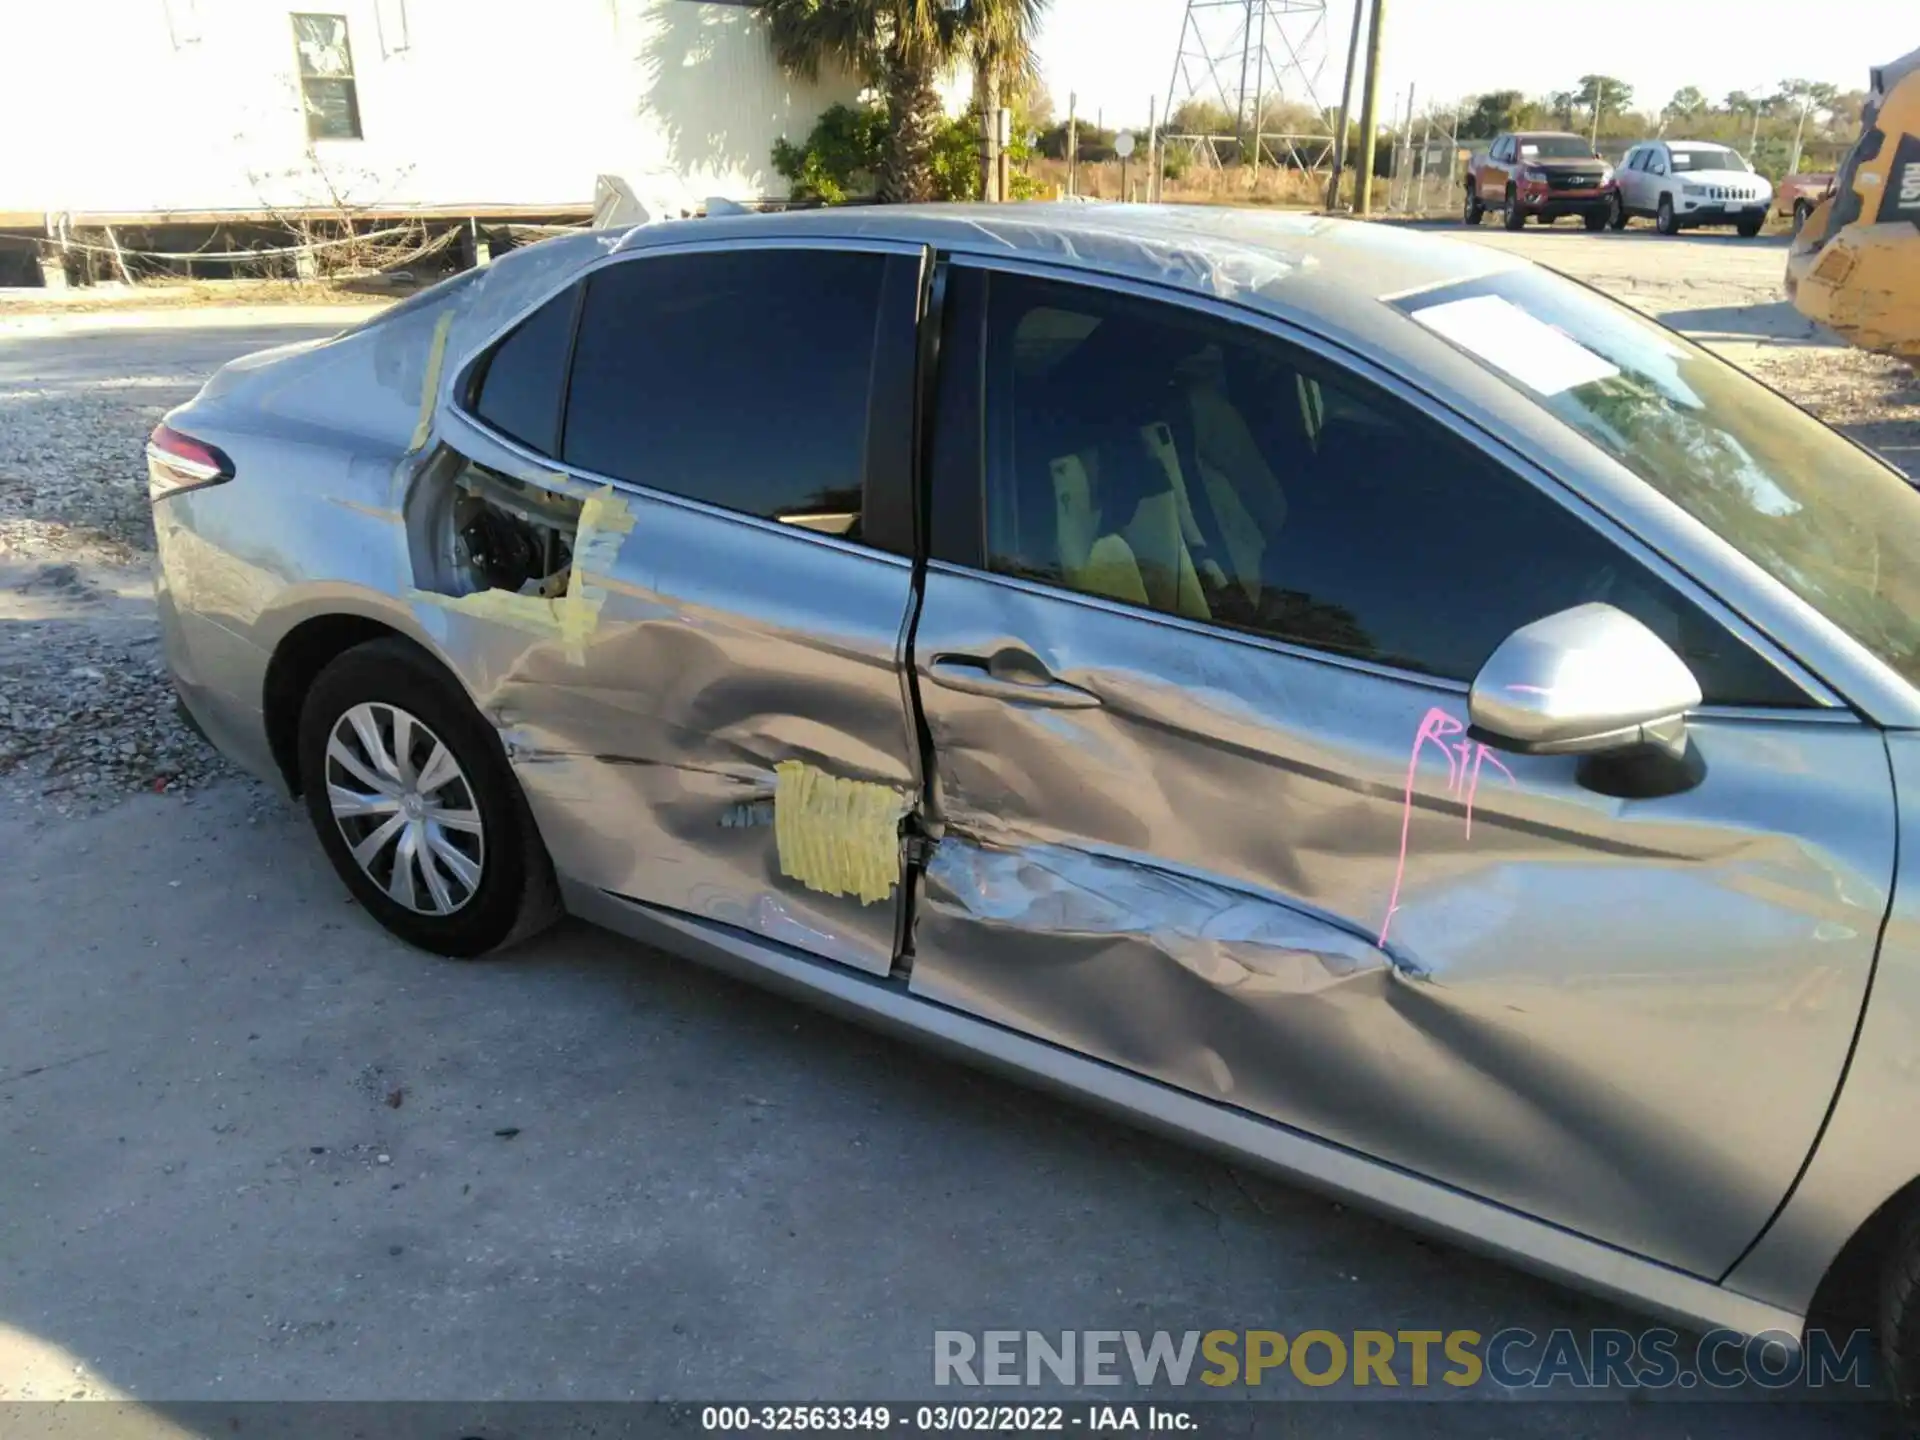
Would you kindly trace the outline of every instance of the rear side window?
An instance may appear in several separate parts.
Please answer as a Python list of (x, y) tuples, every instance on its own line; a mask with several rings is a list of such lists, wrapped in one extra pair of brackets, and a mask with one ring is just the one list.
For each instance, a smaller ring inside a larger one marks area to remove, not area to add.
[(603, 269), (590, 278), (580, 322), (565, 420), (563, 459), (573, 466), (742, 513), (858, 539), (870, 387), (885, 256), (825, 251), (749, 250), (640, 258)]
[(577, 292), (571, 288), (552, 298), (519, 325), (497, 346), (485, 366), (474, 407), (479, 417), (498, 431), (546, 455), (557, 453), (562, 398)]

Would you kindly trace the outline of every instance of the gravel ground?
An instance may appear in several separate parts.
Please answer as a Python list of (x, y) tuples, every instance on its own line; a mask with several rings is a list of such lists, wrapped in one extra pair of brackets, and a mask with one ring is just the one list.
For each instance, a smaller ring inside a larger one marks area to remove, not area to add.
[(237, 772), (178, 718), (160, 652), (151, 596), (152, 531), (142, 454), (145, 437), (169, 409), (191, 397), (215, 367), (241, 353), (334, 331), (370, 313), (364, 305), (228, 307), (19, 315), (0, 311), (0, 675), (0, 786), (59, 814), (100, 808), (133, 791), (187, 792)]
[[(0, 785), (62, 814), (99, 808), (135, 791), (187, 792), (236, 773), (178, 719), (153, 628), (149, 569), (153, 542), (141, 451), (145, 436), (169, 408), (187, 399), (218, 364), (254, 349), (332, 332), (369, 314), (367, 306), (207, 305), (131, 311), (124, 303), (105, 310), (0, 314), (0, 669), (10, 681), (0, 693)], [(1828, 345), (1777, 296), (1778, 246), (1707, 236), (1672, 241), (1638, 232), (1600, 236), (1558, 231), (1466, 233), (1470, 240), (1520, 252), (1591, 281), (1708, 342), (1811, 409), (1920, 476), (1920, 378), (1904, 364)]]

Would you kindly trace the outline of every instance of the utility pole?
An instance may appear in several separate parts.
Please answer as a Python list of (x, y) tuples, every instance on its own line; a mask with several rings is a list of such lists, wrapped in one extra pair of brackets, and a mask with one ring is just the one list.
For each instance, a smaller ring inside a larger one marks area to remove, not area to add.
[(1391, 212), (1394, 205), (1394, 192), (1400, 191), (1400, 165), (1394, 162), (1400, 151), (1400, 97), (1397, 93), (1394, 97), (1394, 110), (1386, 119), (1386, 209)]
[(1377, 146), (1377, 105), (1386, 0), (1374, 0), (1369, 31), (1361, 117), (1360, 157), (1356, 185), (1356, 213), (1365, 217), (1371, 210), (1373, 173)]
[(1792, 154), (1786, 173), (1793, 174), (1798, 173), (1802, 151), (1805, 125), (1811, 106), (1812, 98), (1810, 94), (1803, 96), (1803, 103)]
[(1348, 54), (1332, 158), (1331, 172), (1326, 206), (1330, 211), (1338, 208), (1340, 180), (1348, 158), (1346, 149), (1350, 127), (1350, 108), (1362, 30), (1367, 17), (1367, 0), (1355, 0)]
[(1150, 96), (1149, 105), (1148, 149), (1147, 158), (1148, 170), (1147, 203), (1157, 203), (1159, 199), (1159, 188), (1161, 169), (1159, 157), (1158, 115), (1157, 110), (1158, 96)]
[(1076, 195), (1077, 165), (1077, 93), (1070, 91), (1069, 102), (1069, 120), (1067, 142), (1067, 193), (1069, 197)]
[(1425, 192), (1432, 131), (1432, 110), (1430, 101), (1424, 119), (1422, 146), (1419, 156), (1417, 171), (1419, 190), (1419, 204), (1415, 213), (1425, 215)]
[(1757, 147), (1757, 137), (1761, 111), (1761, 102), (1756, 98), (1754, 105), (1752, 128), (1748, 153), (1748, 157), (1750, 161)]
[(1411, 140), (1413, 129), (1413, 115), (1415, 96), (1415, 86), (1410, 83), (1404, 120), (1404, 138), (1396, 158), (1395, 176), (1398, 180), (1401, 163), (1405, 163), (1408, 177), (1401, 186), (1403, 210), (1410, 208), (1412, 195), (1411, 182), (1412, 169), (1411, 160)]

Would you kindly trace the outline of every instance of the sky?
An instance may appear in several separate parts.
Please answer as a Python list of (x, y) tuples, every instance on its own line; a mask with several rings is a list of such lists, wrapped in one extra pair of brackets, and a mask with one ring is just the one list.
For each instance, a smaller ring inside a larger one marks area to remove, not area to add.
[[(1380, 107), (1384, 122), (1413, 85), (1415, 113), (1483, 91), (1516, 88), (1533, 95), (1574, 88), (1580, 74), (1607, 73), (1633, 86), (1635, 108), (1656, 109), (1682, 86), (1695, 85), (1716, 101), (1730, 90), (1768, 91), (1786, 77), (1830, 82), (1844, 89), (1865, 89), (1869, 67), (1896, 59), (1920, 44), (1920, 6), (1913, 0), (1788, 0), (1387, 0)], [(1079, 114), (1114, 126), (1145, 126), (1150, 96), (1166, 102), (1187, 0), (1052, 0), (1039, 45), (1043, 75), (1064, 119), (1070, 91), (1079, 93)], [(1313, 92), (1324, 106), (1338, 106), (1355, 0), (1326, 0), (1326, 25), (1317, 49), (1325, 62)], [(1235, 29), (1231, 8), (1215, 11), (1213, 24)], [(1297, 14), (1287, 22), (1290, 35), (1304, 28)]]

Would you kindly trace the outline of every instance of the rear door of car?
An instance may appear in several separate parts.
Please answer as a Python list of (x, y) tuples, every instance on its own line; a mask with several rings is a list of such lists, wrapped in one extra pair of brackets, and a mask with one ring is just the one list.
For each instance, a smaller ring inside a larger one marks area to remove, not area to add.
[(1646, 146), (1636, 146), (1623, 159), (1615, 177), (1621, 205), (1630, 212), (1639, 208), (1641, 204), (1639, 196), (1644, 177), (1640, 167), (1644, 163), (1647, 152)]
[[(910, 986), (920, 994), (1705, 1276), (1721, 1273), (1767, 1221), (1808, 1152), (1843, 1066), (1888, 896), (1893, 824), (1883, 745), (1853, 716), (1821, 709), (1739, 622), (1549, 480), (1395, 380), (1307, 336), (1193, 296), (1007, 263), (952, 268), (931, 463), (931, 551), (913, 658), (933, 753), (930, 825), (938, 838), (917, 909)], [(1691, 722), (1704, 773), (1656, 786), (1579, 758), (1502, 754), (1467, 734), (1468, 680), (1517, 626), (1595, 599), (1641, 618), (1689, 661), (1710, 702)]]
[(1479, 187), (1482, 200), (1492, 206), (1503, 202), (1506, 183), (1509, 177), (1508, 162), (1512, 155), (1514, 140), (1510, 135), (1497, 138), (1479, 172)]
[[(901, 824), (921, 790), (918, 742), (902, 662), (913, 589), (913, 381), (927, 257), (914, 245), (757, 241), (654, 245), (604, 262), (522, 325), (548, 331), (522, 362), (507, 342), (475, 368), (467, 410), (486, 438), (471, 445), (489, 473), (581, 513), (571, 569), (547, 621), (530, 595), (425, 596), (421, 610), (498, 726), (556, 865), (567, 878), (635, 901), (734, 926), (879, 975), (889, 971), (903, 921)], [(558, 416), (544, 381), (557, 355), (569, 368)], [(495, 387), (502, 365), (527, 371)]]

